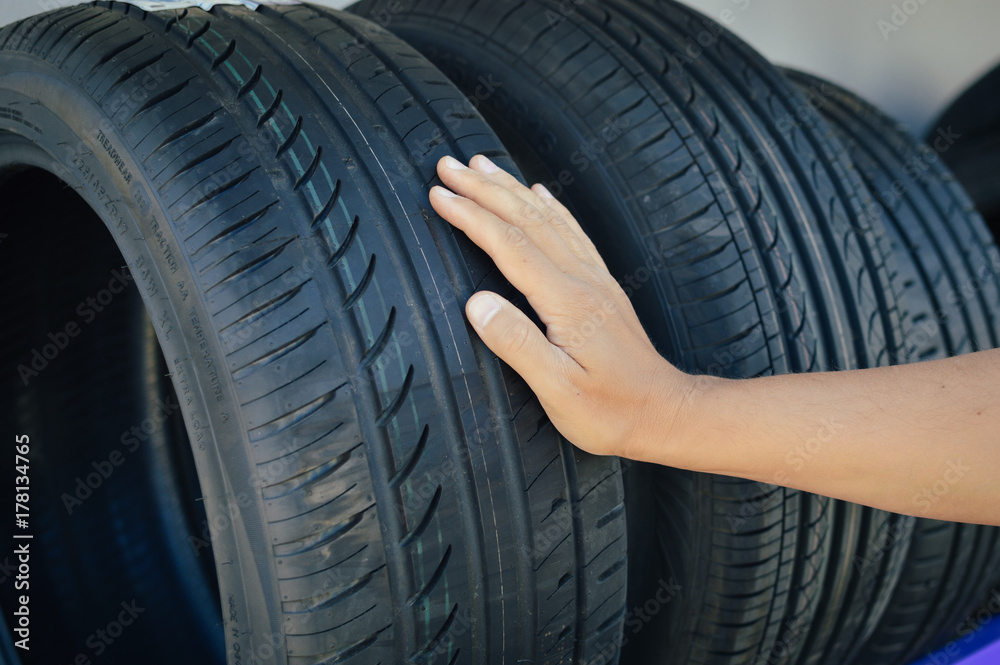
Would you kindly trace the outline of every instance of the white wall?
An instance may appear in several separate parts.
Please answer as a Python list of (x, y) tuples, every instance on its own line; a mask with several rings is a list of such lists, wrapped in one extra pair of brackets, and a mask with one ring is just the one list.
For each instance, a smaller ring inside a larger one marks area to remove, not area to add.
[[(684, 0), (686, 3), (723, 22), (774, 61), (825, 76), (873, 100), (920, 134), (955, 96), (1000, 61), (1000, 2), (993, 0), (826, 0)], [(49, 9), (75, 4), (80, 0), (0, 0), (0, 25)], [(351, 0), (315, 0), (320, 3), (340, 8)]]

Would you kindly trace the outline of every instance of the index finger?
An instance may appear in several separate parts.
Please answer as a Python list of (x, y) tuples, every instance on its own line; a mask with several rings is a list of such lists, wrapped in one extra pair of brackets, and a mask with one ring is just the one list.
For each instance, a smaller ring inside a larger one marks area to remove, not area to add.
[[(570, 223), (571, 215), (564, 215), (562, 210), (546, 201), (540, 193), (523, 185), (512, 175), (499, 167), (484, 155), (475, 155), (469, 163), (471, 169), (516, 197), (543, 212), (548, 225), (562, 240), (578, 259), (587, 262), (594, 262), (595, 256), (585, 240)], [(604, 265), (599, 260), (597, 265)]]
[(430, 201), (435, 210), (448, 222), (465, 233), (473, 242), (488, 254), (511, 284), (527, 298), (540, 317), (545, 321), (547, 307), (564, 299), (563, 293), (572, 279), (557, 267), (547, 255), (538, 248), (522, 230), (504, 221), (472, 200), (458, 195), (443, 187), (436, 186), (431, 189)]
[(608, 268), (593, 242), (583, 229), (573, 214), (541, 183), (536, 183), (531, 188), (540, 198), (542, 202), (550, 207), (563, 218), (570, 229), (577, 234), (595, 262), (607, 272)]

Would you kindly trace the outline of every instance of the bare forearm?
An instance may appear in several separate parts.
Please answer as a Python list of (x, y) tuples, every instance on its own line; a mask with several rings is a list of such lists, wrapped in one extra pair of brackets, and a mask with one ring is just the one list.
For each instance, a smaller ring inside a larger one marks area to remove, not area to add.
[(688, 410), (682, 413), (670, 441), (658, 441), (651, 435), (649, 448), (636, 455), (649, 461), (701, 471), (738, 476), (791, 487), (903, 513), (951, 520), (1000, 523), (1000, 351), (988, 351), (952, 359), (893, 367), (835, 373), (790, 375), (738, 381), (698, 378), (692, 384)]

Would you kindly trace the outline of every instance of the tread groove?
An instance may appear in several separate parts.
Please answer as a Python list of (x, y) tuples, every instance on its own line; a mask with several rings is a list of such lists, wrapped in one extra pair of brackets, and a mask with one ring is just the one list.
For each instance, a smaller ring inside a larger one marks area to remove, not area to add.
[(222, 153), (236, 141), (238, 137), (234, 137), (222, 143), (199, 155), (182, 166), (159, 187), (161, 191), (165, 189), (178, 178), (203, 163)]
[(406, 479), (412, 474), (425, 450), (429, 437), (429, 426), (425, 425), (416, 445), (404, 464), (397, 470), (389, 480), (389, 485), (395, 489), (399, 488)]
[(429, 525), (435, 514), (439, 505), (443, 491), (443, 487), (439, 483), (421, 519), (410, 532), (405, 535), (400, 541), (400, 547), (404, 548), (408, 547), (420, 538)]
[(191, 77), (181, 83), (171, 87), (166, 90), (151, 97), (141, 106), (137, 110), (129, 120), (129, 124), (133, 121), (140, 115), (157, 105), (178, 94), (185, 89), (195, 77)]
[(322, 146), (318, 146), (312, 160), (306, 170), (295, 183), (293, 187), (293, 192), (298, 192), (304, 185), (310, 181), (315, 174), (321, 162), (322, 152)]
[(423, 648), (411, 655), (410, 660), (412, 663), (422, 665), (430, 663), (435, 651), (453, 625), (456, 619), (459, 605), (455, 604), (439, 631)]
[[(278, 201), (273, 201), (265, 206), (235, 222), (208, 240), (192, 254), (192, 257), (196, 256), (202, 251), (213, 244), (229, 238), (241, 230), (263, 218), (272, 207), (277, 205)], [(189, 241), (198, 233), (202, 231), (205, 227), (201, 227), (185, 240)]]
[(181, 215), (177, 215), (179, 220), (199, 207), (207, 203), (242, 184), (259, 168), (255, 166), (250, 170), (238, 176), (208, 192)]
[(236, 40), (232, 39), (226, 47), (213, 61), (211, 67), (211, 71), (214, 72), (227, 60), (235, 53), (237, 47)]
[(353, 243), (357, 235), (360, 220), (359, 217), (355, 216), (346, 236), (339, 246), (331, 255), (328, 259), (326, 264), (328, 268), (333, 268), (342, 260)]
[(217, 115), (221, 109), (217, 107), (205, 115), (186, 124), (170, 133), (160, 144), (151, 151), (147, 160), (163, 148), (173, 142), (188, 135), (210, 123)]
[(370, 504), (361, 510), (355, 513), (346, 519), (323, 530), (291, 542), (274, 545), (273, 550), (276, 557), (292, 557), (330, 545), (342, 536), (349, 532), (361, 522), (367, 512), (375, 505)]
[(280, 88), (275, 95), (275, 97), (271, 104), (262, 112), (257, 121), (257, 128), (259, 129), (272, 118), (277, 110), (280, 106), (283, 95), (283, 92)]
[(392, 401), (385, 407), (376, 420), (376, 424), (380, 427), (386, 427), (398, 412), (409, 394), (412, 385), (414, 374), (414, 366), (410, 364), (398, 393)]
[[(301, 131), (303, 123), (303, 119), (301, 115), (297, 117), (297, 118), (292, 130), (275, 152), (275, 158), (280, 158), (284, 153), (288, 151), (297, 139)], [(298, 187), (295, 188), (297, 191)]]
[(233, 378), (238, 380), (261, 368), (269, 365), (293, 352), (305, 344), (314, 337), (321, 328), (325, 325), (325, 323), (308, 330), (299, 336), (240, 367), (232, 371)]
[(211, 29), (211, 21), (205, 21), (201, 26), (187, 37), (186, 44), (186, 49), (191, 49), (195, 42), (206, 34)]
[(424, 602), (429, 596), (444, 576), (445, 571), (452, 555), (452, 547), (450, 544), (446, 549), (441, 560), (435, 570), (429, 578), (426, 584), (415, 594), (408, 600), (408, 605), (414, 607)]
[(276, 435), (292, 427), (305, 420), (335, 399), (336, 393), (347, 385), (346, 381), (332, 390), (290, 412), (276, 418), (262, 425), (251, 428), (249, 432), (251, 441), (259, 441)]
[(285, 614), (308, 614), (328, 609), (358, 593), (370, 583), (376, 573), (384, 569), (383, 565), (340, 588), (310, 598), (293, 601), (282, 601), (282, 609)]
[(261, 79), (262, 71), (262, 66), (258, 64), (255, 68), (252, 74), (243, 84), (239, 89), (237, 93), (237, 100), (239, 100), (251, 91)]
[(315, 214), (311, 222), (310, 228), (313, 230), (328, 217), (339, 199), (342, 183), (341, 179), (337, 178), (331, 195), (322, 209)]
[(222, 285), (231, 281), (241, 275), (249, 273), (261, 268), (272, 261), (283, 252), (286, 247), (296, 240), (296, 238), (289, 238), (275, 248), (241, 266), (218, 282), (207, 288), (206, 293), (211, 292)]
[(342, 304), (342, 310), (348, 310), (354, 306), (362, 297), (369, 286), (374, 273), (376, 261), (376, 255), (372, 254), (365, 272), (352, 292), (347, 297)]
[(394, 305), (390, 308), (386, 323), (376, 339), (373, 343), (363, 354), (359, 364), (362, 369), (368, 369), (373, 365), (378, 357), (385, 349), (393, 333), (396, 317), (396, 309)]

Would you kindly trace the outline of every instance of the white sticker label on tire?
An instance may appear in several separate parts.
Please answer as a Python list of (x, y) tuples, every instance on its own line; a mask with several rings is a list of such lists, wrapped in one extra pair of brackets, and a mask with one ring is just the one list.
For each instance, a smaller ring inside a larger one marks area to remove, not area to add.
[(133, 0), (125, 0), (126, 3), (136, 6), (146, 11), (158, 11), (181, 8), (197, 7), (207, 11), (211, 10), (214, 5), (242, 5), (254, 10), (263, 5), (290, 5), (301, 4), (301, 0), (260, 0), (259, 2), (250, 0)]

